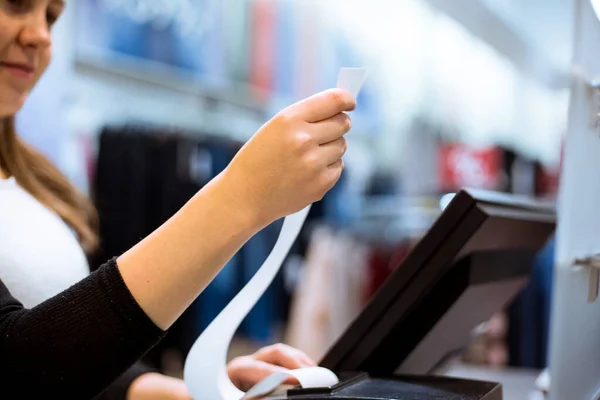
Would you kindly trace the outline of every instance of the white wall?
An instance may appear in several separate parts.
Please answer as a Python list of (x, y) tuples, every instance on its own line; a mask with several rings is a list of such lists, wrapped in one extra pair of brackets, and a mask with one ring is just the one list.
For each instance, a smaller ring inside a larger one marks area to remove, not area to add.
[(570, 68), (573, 55), (573, 38), (575, 11), (575, 2), (571, 0), (483, 0), (492, 9), (541, 52), (558, 66), (566, 70)]

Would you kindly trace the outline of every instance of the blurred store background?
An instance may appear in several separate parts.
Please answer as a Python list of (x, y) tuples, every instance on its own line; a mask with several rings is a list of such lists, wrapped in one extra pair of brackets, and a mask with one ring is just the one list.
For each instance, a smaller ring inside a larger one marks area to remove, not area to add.
[[(225, 167), (238, 148), (274, 113), (296, 100), (335, 85), (339, 67), (366, 66), (370, 76), (358, 100), (343, 179), (327, 197), (313, 208), (308, 224), (278, 278), (239, 330), (236, 350), (246, 351), (281, 339), (319, 358), (439, 214), (445, 195), (466, 186), (552, 198), (556, 195), (569, 96), (573, 4), (565, 0), (324, 0), (79, 0), (69, 2), (66, 15), (55, 28), (55, 60), (18, 119), (20, 133), (57, 163), (78, 186), (93, 195), (101, 213), (103, 248), (98, 261), (122, 252), (166, 219), (203, 185)], [(535, 278), (518, 300), (490, 322), (464, 358), (469, 363), (534, 368), (545, 367), (552, 252), (541, 256)], [(249, 242), (177, 324), (164, 342), (148, 359), (167, 373), (177, 374), (192, 341), (260, 266), (278, 235), (279, 224), (272, 225)], [(315, 284), (321, 285), (320, 298), (314, 295)]]

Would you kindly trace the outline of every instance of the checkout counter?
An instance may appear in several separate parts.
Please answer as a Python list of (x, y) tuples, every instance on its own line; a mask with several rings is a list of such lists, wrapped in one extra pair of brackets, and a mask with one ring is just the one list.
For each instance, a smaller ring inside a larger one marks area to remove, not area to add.
[(554, 232), (556, 220), (554, 206), (515, 196), (476, 191), (463, 191), (457, 194), (428, 232), (322, 359), (320, 366), (330, 369), (341, 379), (339, 385), (329, 388), (291, 389), (273, 398), (304, 400), (330, 399), (475, 400), (503, 400), (503, 391), (500, 383), (450, 377), (452, 371), (446, 370), (447, 361), (455, 356), (471, 342), (476, 328), (509, 303), (526, 284), (535, 256)]

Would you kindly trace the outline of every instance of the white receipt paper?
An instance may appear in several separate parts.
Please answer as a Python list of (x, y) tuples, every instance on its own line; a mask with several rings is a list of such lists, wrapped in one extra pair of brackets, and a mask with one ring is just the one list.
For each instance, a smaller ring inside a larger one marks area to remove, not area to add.
[(360, 92), (361, 89), (367, 77), (367, 72), (365, 68), (342, 68), (339, 73), (337, 84), (337, 87), (346, 90), (352, 94), (356, 98)]
[[(318, 367), (306, 368), (273, 374), (257, 384), (247, 393), (242, 392), (232, 383), (227, 374), (226, 366), (228, 349), (235, 333), (241, 323), (267, 289), (276, 275), (302, 228), (311, 206), (285, 218), (279, 237), (273, 249), (257, 273), (201, 334), (192, 347), (186, 359), (184, 370), (184, 380), (193, 400), (239, 400), (268, 395), (278, 388), (288, 377), (293, 376), (298, 380), (301, 386), (306, 388), (319, 387), (330, 387), (338, 383), (338, 378), (329, 370)], [(357, 97), (366, 78), (366, 68), (341, 68), (337, 87), (348, 91)]]
[(305, 368), (276, 373), (269, 376), (249, 390), (243, 398), (243, 400), (260, 398), (271, 393), (287, 380), (291, 377), (295, 378), (303, 388), (325, 387), (331, 387), (338, 383), (338, 378), (333, 372), (327, 369), (318, 367)]

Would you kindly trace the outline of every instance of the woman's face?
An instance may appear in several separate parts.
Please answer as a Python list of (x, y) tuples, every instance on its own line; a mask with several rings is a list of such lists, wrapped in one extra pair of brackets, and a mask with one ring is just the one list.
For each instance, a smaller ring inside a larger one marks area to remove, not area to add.
[(51, 28), (62, 12), (65, 6), (64, 0), (0, 0), (0, 117), (14, 115), (23, 105), (28, 95), (46, 69), (50, 61), (52, 49)]

